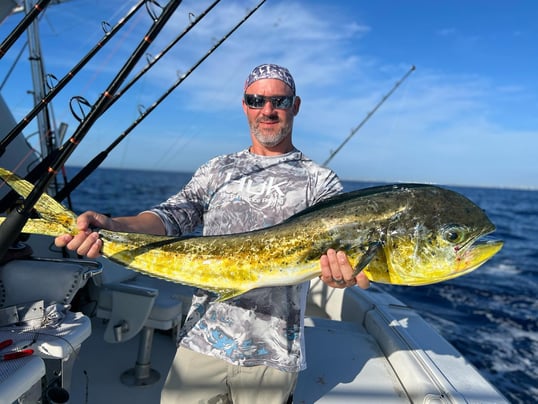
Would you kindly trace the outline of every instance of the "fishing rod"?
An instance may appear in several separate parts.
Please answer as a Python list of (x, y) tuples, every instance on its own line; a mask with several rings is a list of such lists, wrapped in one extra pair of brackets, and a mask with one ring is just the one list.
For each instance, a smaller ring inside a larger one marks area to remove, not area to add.
[(201, 58), (168, 89), (148, 108), (141, 113), (125, 131), (114, 140), (111, 145), (101, 152), (95, 157), (72, 178), (53, 198), (59, 202), (66, 197), (92, 173), (106, 158), (113, 149), (139, 124), (162, 102), (203, 62), (230, 36), (261, 7), (266, 0), (263, 0), (253, 9), (211, 48), (207, 52), (202, 58)]
[[(144, 3), (147, 3), (148, 0), (140, 0), (112, 29), (108, 30), (108, 26), (104, 22), (102, 27), (105, 32), (104, 36), (68, 73), (53, 86), (49, 86), (49, 92), (43, 97), (39, 103), (35, 104), (32, 110), (18, 123), (10, 131), (0, 142), (0, 158), (5, 152), (7, 147), (22, 131), (52, 100), (70, 81), (95, 55), (99, 50), (103, 48), (108, 41), (113, 38), (116, 33), (131, 19)], [(32, 181), (31, 177), (26, 179)], [(55, 77), (49, 75), (49, 77)]]
[(326, 167), (333, 158), (344, 146), (360, 129), (379, 108), (395, 91), (408, 77), (416, 68), (413, 64), (408, 72), (397, 82), (395, 84), (392, 89), (388, 92), (374, 108), (373, 110), (369, 112), (365, 118), (355, 127), (344, 141), (339, 145), (337, 149), (333, 151), (323, 164)]
[(52, 0), (42, 0), (35, 4), (32, 8), (12, 31), (0, 45), (0, 59), (6, 54), (9, 49), (16, 41), (22, 34), (26, 29), (37, 17), (42, 11), (44, 11), (48, 4)]
[(166, 24), (180, 4), (182, 0), (170, 0), (166, 7), (161, 7), (156, 1), (151, 2), (162, 10), (159, 17), (150, 12), (154, 22), (137, 47), (110, 84), (95, 103), (89, 113), (82, 121), (71, 138), (62, 145), (57, 158), (51, 163), (46, 172), (39, 179), (30, 193), (20, 206), (10, 212), (6, 219), (0, 226), (0, 259), (4, 257), (9, 248), (19, 235), (30, 215), (34, 206), (48, 186), (49, 183), (83, 139), (95, 121), (100, 115), (127, 77), (131, 72), (149, 46)]
[[(121, 135), (106, 149), (98, 154), (84, 167), (59, 191), (58, 191), (54, 197), (59, 202), (69, 196), (73, 190), (81, 184), (106, 158), (113, 149), (129, 134), (127, 133)], [(148, 71), (200, 21), (221, 1), (216, 0), (200, 14), (185, 28), (183, 32), (174, 39), (158, 54), (150, 61), (148, 59), (148, 64), (134, 77), (117, 92), (115, 97), (107, 107), (108, 110), (114, 103), (117, 100)], [(80, 101), (84, 104), (84, 100)]]
[[(49, 86), (49, 92), (45, 95), (35, 104), (33, 109), (18, 123), (9, 132), (0, 143), (0, 158), (5, 152), (7, 147), (40, 112), (49, 105), (52, 100), (70, 81), (95, 55), (99, 50), (103, 48), (136, 13), (144, 4), (148, 4), (148, 0), (141, 0), (110, 30), (108, 23), (103, 22), (102, 27), (105, 32), (104, 36), (55, 86)], [(45, 157), (26, 174), (24, 178), (28, 181), (33, 183), (41, 176), (51, 162), (58, 157), (59, 152), (58, 148), (52, 148)], [(0, 200), (0, 212), (3, 212), (10, 207), (19, 196), (15, 191), (11, 190)]]
[[(119, 99), (124, 95), (126, 91), (130, 88), (145, 74), (176, 44), (200, 21), (208, 14), (210, 10), (216, 6), (221, 0), (216, 0), (202, 13), (187, 26), (181, 34), (180, 34), (174, 39), (160, 52), (151, 60), (148, 59), (147, 65), (143, 68), (128, 82), (121, 89), (117, 91), (114, 98), (110, 102), (103, 113), (115, 103)], [(79, 109), (83, 114), (83, 110), (82, 106), (88, 106), (88, 102), (81, 97), (74, 97), (73, 101), (79, 102)], [(80, 115), (76, 113), (74, 107), (71, 106), (71, 111), (77, 120), (80, 120)]]

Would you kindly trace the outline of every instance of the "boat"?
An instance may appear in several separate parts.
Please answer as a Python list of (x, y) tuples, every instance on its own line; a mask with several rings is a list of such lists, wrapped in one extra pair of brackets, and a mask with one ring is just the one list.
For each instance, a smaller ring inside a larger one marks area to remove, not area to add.
[[(193, 289), (139, 274), (105, 259), (89, 260), (72, 255), (54, 247), (51, 237), (33, 235), (11, 244), (0, 265), (0, 348), (0, 403), (158, 403), (162, 387), (176, 349), (175, 339), (188, 311)], [(308, 368), (300, 374), (293, 398), (293, 403), (506, 403), (507, 399), (477, 371), (472, 364), (415, 311), (375, 284), (365, 291), (359, 288), (333, 289), (318, 280), (311, 282), (305, 321), (306, 352)], [(40, 159), (21, 135), (8, 145), (8, 151), (0, 157), (0, 166), (24, 174), (20, 162)], [(0, 140), (17, 125), (5, 100), (0, 93)], [(0, 22), (19, 4), (11, 0), (0, 5)], [(5, 352), (19, 353), (16, 358), (6, 357)], [(0, 189), (0, 198), (6, 197), (6, 189)]]

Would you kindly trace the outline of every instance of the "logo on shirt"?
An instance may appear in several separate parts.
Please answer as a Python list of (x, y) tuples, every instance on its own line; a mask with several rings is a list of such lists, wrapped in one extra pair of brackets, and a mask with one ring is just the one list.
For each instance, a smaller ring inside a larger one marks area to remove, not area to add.
[[(281, 187), (284, 187), (288, 184), (286, 180), (277, 182), (274, 177), (270, 177), (262, 182), (257, 182), (248, 177), (243, 177), (236, 181), (235, 183), (237, 187), (236, 190), (237, 194), (241, 196), (241, 199), (256, 203), (265, 203), (272, 206), (276, 206), (283, 203), (285, 195)], [(228, 181), (232, 178), (227, 178)], [(232, 175), (228, 174), (229, 177)]]

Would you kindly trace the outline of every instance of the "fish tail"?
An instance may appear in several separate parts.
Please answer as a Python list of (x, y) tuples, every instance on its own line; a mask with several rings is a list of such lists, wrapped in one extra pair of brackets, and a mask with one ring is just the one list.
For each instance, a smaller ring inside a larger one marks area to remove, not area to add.
[[(43, 193), (33, 207), (39, 213), (40, 219), (29, 219), (22, 230), (25, 233), (50, 235), (51, 236), (56, 236), (67, 233), (72, 234), (77, 234), (76, 219), (76, 215), (58, 202), (48, 194)], [(16, 192), (23, 197), (27, 198), (35, 187), (32, 184), (6, 169), (0, 167), (0, 178)], [(4, 222), (5, 218), (0, 218), (0, 223)]]

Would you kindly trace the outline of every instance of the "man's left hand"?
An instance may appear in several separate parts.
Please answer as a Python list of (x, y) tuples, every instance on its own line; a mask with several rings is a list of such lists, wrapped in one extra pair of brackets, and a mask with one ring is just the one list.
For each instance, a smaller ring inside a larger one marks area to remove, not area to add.
[(367, 289), (370, 283), (365, 274), (361, 272), (353, 278), (354, 269), (351, 265), (346, 255), (343, 251), (336, 251), (333, 249), (329, 249), (326, 254), (321, 256), (320, 261), (321, 274), (320, 279), (329, 286), (336, 288), (344, 288), (356, 285), (363, 289)]

